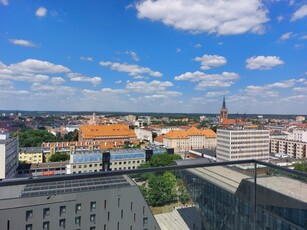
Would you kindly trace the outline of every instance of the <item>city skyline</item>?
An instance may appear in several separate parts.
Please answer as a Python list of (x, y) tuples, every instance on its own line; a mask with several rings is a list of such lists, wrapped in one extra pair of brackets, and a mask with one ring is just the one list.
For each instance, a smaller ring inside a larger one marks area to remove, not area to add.
[(209, 1), (179, 0), (137, 1), (127, 0), (118, 2), (108, 1), (94, 1), (90, 3), (83, 1), (66, 2), (58, 1), (28, 1), (0, 0), (0, 109), (5, 110), (91, 111), (163, 112), (194, 113), (219, 113), (224, 94), (229, 113), (298, 114), (307, 114), (307, 76), (306, 49), (307, 1), (267, 1), (253, 0), (245, 1), (235, 0), (230, 4), (223, 0)]

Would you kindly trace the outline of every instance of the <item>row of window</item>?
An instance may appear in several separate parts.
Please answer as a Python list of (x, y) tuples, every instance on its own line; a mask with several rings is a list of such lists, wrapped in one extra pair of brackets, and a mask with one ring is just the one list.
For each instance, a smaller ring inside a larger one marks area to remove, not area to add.
[[(27, 221), (32, 218), (33, 218), (33, 210), (27, 210), (26, 213), (26, 221)], [(44, 208), (43, 211), (43, 217), (44, 219), (48, 217), (50, 214), (50, 208)], [(66, 207), (67, 206), (63, 205), (59, 207), (59, 212), (60, 216), (61, 216), (66, 213)], [(94, 201), (92, 202), (90, 202), (90, 209), (91, 213), (95, 208), (96, 210), (96, 202)], [(75, 211), (76, 215), (80, 210), (81, 212), (81, 207), (82, 207), (80, 203), (79, 203), (75, 205)]]

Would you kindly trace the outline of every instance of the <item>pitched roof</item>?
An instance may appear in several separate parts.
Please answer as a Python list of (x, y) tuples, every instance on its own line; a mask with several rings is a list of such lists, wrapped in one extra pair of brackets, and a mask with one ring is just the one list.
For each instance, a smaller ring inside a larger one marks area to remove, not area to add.
[(192, 127), (187, 130), (173, 130), (164, 135), (165, 138), (174, 139), (184, 138), (186, 139), (190, 137), (188, 136), (204, 136), (207, 138), (216, 138), (216, 133), (210, 129), (197, 129), (196, 127)]
[(121, 124), (103, 125), (96, 125), (93, 124), (89, 125), (80, 125), (80, 132), (83, 138), (91, 138), (100, 137), (121, 136), (132, 137), (136, 137), (136, 135), (134, 131), (130, 129), (128, 125)]

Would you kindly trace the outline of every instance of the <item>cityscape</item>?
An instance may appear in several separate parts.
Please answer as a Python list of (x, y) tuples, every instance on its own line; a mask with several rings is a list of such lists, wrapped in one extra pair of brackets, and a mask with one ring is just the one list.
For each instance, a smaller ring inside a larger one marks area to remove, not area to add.
[(60, 229), (87, 230), (235, 230), (239, 229), (302, 230), (307, 228), (307, 87), (306, 38), (307, 2), (294, 0), (285, 1), (243, 0), (174, 0), (76, 1), (50, 1), (0, 0), (0, 227), (5, 230), (56, 230)]

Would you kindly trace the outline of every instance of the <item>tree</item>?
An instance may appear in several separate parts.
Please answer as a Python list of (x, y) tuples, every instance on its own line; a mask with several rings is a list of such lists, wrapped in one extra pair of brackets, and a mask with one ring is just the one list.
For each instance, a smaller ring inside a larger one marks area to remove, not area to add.
[(149, 162), (149, 167), (155, 167), (166, 166), (175, 165), (174, 161), (177, 160), (181, 160), (182, 158), (178, 155), (174, 154), (162, 153), (164, 154), (159, 154), (153, 155)]
[(16, 137), (17, 135), (19, 138), (19, 143), (20, 147), (40, 147), (43, 142), (52, 142), (61, 141), (61, 139), (57, 138), (57, 137), (50, 133), (45, 129), (41, 129), (35, 130), (27, 128), (26, 128), (12, 134), (12, 136)]
[(157, 133), (156, 132), (152, 132), (152, 139), (155, 139), (157, 137)]
[(64, 134), (63, 141), (78, 141), (78, 130), (76, 129), (73, 131), (69, 132), (66, 134)]
[(57, 152), (53, 154), (49, 157), (49, 161), (52, 162), (59, 162), (66, 161), (70, 159), (70, 155), (65, 153), (57, 153)]
[(301, 171), (303, 172), (307, 172), (307, 160), (293, 164), (295, 170)]
[(173, 203), (177, 201), (176, 184), (176, 177), (170, 172), (166, 172), (162, 175), (155, 176), (150, 178), (148, 182), (147, 195), (147, 200), (150, 206), (162, 206), (168, 204)]

